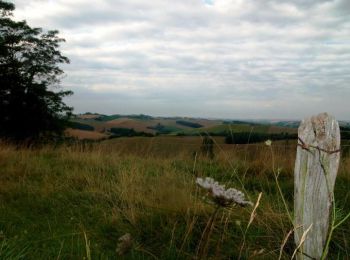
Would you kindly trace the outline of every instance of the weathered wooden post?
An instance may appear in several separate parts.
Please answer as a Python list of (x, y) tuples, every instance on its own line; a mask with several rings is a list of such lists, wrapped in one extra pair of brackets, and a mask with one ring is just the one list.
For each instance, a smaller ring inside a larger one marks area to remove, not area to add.
[[(300, 125), (298, 131), (298, 145), (295, 165), (294, 178), (294, 222), (296, 230), (294, 234), (296, 246), (301, 245), (297, 254), (297, 259), (321, 259), (328, 233), (330, 212), (333, 201), (333, 191), (340, 159), (340, 134), (339, 125), (335, 118), (325, 113), (323, 113), (303, 120)], [(303, 243), (303, 233), (305, 240)]]

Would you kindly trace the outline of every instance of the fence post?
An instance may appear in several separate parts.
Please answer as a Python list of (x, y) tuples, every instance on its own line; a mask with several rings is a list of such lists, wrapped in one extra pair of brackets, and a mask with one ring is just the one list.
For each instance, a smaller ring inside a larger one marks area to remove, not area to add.
[[(294, 174), (294, 224), (296, 229), (294, 236), (296, 245), (301, 245), (297, 254), (297, 259), (320, 259), (322, 254), (328, 233), (330, 212), (333, 201), (333, 191), (340, 159), (340, 134), (339, 125), (335, 118), (325, 113), (302, 120), (298, 130), (298, 143)], [(304, 235), (305, 240), (303, 243), (303, 234), (307, 232), (306, 236)]]

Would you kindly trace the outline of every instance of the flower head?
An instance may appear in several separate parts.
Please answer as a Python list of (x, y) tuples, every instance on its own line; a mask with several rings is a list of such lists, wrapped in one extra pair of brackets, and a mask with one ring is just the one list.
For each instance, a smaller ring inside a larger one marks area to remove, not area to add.
[(225, 185), (221, 185), (216, 181), (213, 178), (207, 177), (205, 179), (201, 178), (196, 178), (196, 183), (201, 187), (206, 190), (208, 190), (210, 196), (215, 203), (221, 206), (228, 206), (233, 204), (237, 204), (243, 207), (249, 205), (253, 205), (252, 202), (245, 200), (245, 196), (242, 192), (238, 190), (233, 188), (225, 189)]
[(265, 141), (265, 145), (270, 146), (272, 145), (272, 141), (269, 139)]

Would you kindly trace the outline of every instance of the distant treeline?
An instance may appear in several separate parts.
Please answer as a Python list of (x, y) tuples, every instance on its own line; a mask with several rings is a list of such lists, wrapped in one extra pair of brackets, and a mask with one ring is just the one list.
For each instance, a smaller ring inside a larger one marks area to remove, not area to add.
[(198, 123), (187, 121), (181, 120), (177, 120), (176, 122), (177, 124), (193, 128), (200, 128), (204, 126)]
[(151, 116), (146, 115), (142, 114), (138, 115), (122, 115), (116, 114), (114, 115), (102, 115), (96, 118), (95, 119), (95, 120), (100, 121), (109, 121), (121, 118), (126, 118), (142, 120), (149, 120), (154, 118)]
[(241, 144), (256, 143), (263, 142), (269, 139), (274, 141), (279, 140), (288, 140), (297, 139), (297, 134), (283, 133), (274, 133), (272, 134), (266, 133), (246, 132), (239, 132), (241, 133), (236, 133), (230, 134), (225, 136), (225, 143), (228, 144)]
[[(240, 144), (255, 143), (262, 142), (268, 139), (273, 140), (288, 140), (295, 139), (295, 141), (298, 137), (297, 133), (292, 134), (288, 133), (279, 133), (275, 134), (261, 133), (256, 133), (242, 132), (240, 133), (234, 133), (233, 135), (229, 134), (225, 136), (225, 143), (230, 144)], [(350, 140), (350, 128), (348, 128), (340, 127), (341, 131), (341, 139), (344, 140)]]
[(130, 128), (111, 128), (110, 131), (113, 134), (109, 137), (111, 138), (124, 137), (131, 137), (140, 136), (149, 137), (153, 137), (154, 135), (150, 133), (142, 132), (135, 131), (134, 129)]
[(222, 124), (229, 125), (235, 124), (238, 125), (250, 125), (252, 126), (259, 125), (259, 124), (251, 122), (244, 121), (234, 120), (226, 120), (222, 122), (224, 123)]
[(90, 131), (94, 131), (96, 129), (93, 126), (81, 123), (79, 122), (72, 121), (68, 122), (68, 127), (75, 129)]
[(146, 127), (149, 129), (154, 130), (155, 130), (157, 134), (169, 134), (177, 130), (176, 128), (168, 126), (163, 125), (159, 123), (157, 125), (153, 126)]
[(341, 138), (343, 140), (350, 140), (350, 127), (346, 126), (340, 126)]

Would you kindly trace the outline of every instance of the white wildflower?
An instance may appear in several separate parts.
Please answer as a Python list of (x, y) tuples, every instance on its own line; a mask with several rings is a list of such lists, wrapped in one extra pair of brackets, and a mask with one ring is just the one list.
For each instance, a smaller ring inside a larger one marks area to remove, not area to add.
[(225, 189), (225, 185), (221, 185), (216, 181), (212, 178), (206, 177), (205, 179), (201, 178), (197, 178), (196, 183), (200, 186), (206, 190), (208, 190), (210, 195), (214, 202), (221, 206), (228, 206), (232, 204), (237, 204), (241, 206), (252, 205), (253, 205), (252, 202), (246, 200), (244, 194), (240, 191), (233, 188)]
[(272, 141), (269, 139), (265, 141), (265, 145), (270, 146), (272, 145)]
[(196, 179), (196, 183), (203, 188), (207, 190), (210, 190), (213, 185), (218, 185), (218, 182), (214, 182), (216, 181), (212, 178), (208, 177), (204, 178), (206, 179), (198, 178)]

